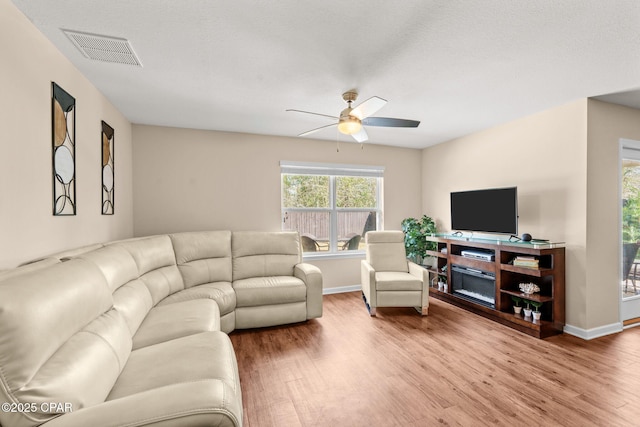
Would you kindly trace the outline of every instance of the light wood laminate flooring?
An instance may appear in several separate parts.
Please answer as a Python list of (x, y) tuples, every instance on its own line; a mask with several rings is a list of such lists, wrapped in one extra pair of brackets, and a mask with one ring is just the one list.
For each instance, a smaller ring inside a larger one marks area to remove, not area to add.
[(430, 298), (429, 316), (422, 317), (412, 308), (378, 308), (377, 318), (369, 317), (359, 292), (324, 296), (324, 317), (295, 325), (234, 332), (230, 334), (238, 360), (243, 397), (245, 427), (340, 426), (640, 426), (640, 328), (629, 329), (622, 333), (587, 341), (566, 334), (539, 340), (441, 301)]

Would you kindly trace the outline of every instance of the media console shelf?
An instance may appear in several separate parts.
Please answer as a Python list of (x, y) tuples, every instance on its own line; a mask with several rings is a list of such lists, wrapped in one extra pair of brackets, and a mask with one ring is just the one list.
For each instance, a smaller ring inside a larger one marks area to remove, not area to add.
[[(428, 241), (436, 242), (437, 249), (426, 254), (437, 258), (437, 267), (428, 270), (434, 275), (446, 276), (448, 285), (447, 290), (443, 292), (436, 287), (430, 287), (430, 296), (450, 303), (538, 338), (543, 338), (562, 333), (565, 322), (565, 249), (562, 243), (517, 242), (483, 239), (465, 238), (443, 235), (427, 236)], [(540, 304), (541, 320), (514, 313), (512, 297), (517, 297)], [(520, 283), (535, 283), (541, 291), (530, 295), (522, 293), (519, 288)], [(533, 266), (513, 265), (517, 258), (516, 264), (532, 264)]]

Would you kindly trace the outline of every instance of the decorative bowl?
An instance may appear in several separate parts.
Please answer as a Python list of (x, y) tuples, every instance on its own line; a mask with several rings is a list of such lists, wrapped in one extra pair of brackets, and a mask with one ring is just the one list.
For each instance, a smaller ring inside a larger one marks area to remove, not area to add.
[(532, 294), (540, 291), (540, 289), (536, 284), (532, 283), (519, 283), (519, 288), (523, 293), (528, 294)]

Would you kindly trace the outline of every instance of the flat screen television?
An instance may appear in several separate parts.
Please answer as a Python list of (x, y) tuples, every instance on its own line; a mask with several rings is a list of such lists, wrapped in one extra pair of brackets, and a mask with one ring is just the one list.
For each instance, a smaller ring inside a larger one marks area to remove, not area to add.
[(518, 227), (517, 187), (510, 187), (506, 188), (486, 189), (479, 190), (455, 192), (451, 192), (451, 224), (452, 230), (461, 231), (469, 231), (517, 235)]

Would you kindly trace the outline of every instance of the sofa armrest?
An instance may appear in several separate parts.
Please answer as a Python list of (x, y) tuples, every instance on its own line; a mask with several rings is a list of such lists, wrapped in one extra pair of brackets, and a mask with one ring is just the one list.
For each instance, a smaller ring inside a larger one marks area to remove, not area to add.
[(192, 426), (210, 425), (234, 427), (241, 427), (243, 418), (240, 391), (232, 389), (228, 384), (216, 379), (209, 379), (200, 381), (181, 383), (155, 389), (104, 402), (100, 404), (74, 411), (53, 419), (42, 425), (48, 427), (84, 427), (94, 425), (107, 427), (126, 426), (130, 427), (150, 425), (175, 426)]
[(322, 316), (323, 308), (323, 283), (321, 270), (316, 266), (306, 263), (299, 263), (294, 266), (294, 276), (302, 280), (305, 284), (307, 288), (307, 319), (318, 318)]
[(364, 295), (369, 306), (374, 308), (377, 307), (376, 287), (375, 272), (374, 268), (365, 260), (361, 260), (361, 273), (362, 291)]
[(429, 295), (429, 273), (427, 269), (413, 262), (409, 261), (408, 263), (409, 269), (409, 273), (414, 276), (418, 278), (422, 281), (422, 306), (424, 312), (427, 307), (428, 309), (429, 301), (428, 299)]

